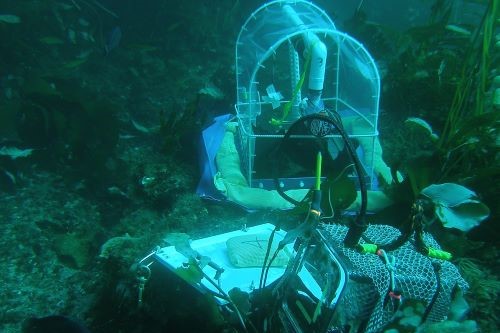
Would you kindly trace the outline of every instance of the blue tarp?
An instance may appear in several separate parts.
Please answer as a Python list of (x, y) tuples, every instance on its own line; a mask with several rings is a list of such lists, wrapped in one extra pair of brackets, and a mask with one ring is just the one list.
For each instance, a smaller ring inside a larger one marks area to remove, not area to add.
[(215, 157), (224, 137), (225, 131), (225, 123), (231, 119), (234, 116), (230, 114), (226, 114), (214, 118), (214, 123), (202, 131), (199, 157), (200, 155), (201, 178), (197, 187), (196, 193), (201, 197), (204, 198), (216, 200), (225, 200), (226, 198), (220, 191), (215, 188), (214, 183), (214, 177), (217, 171), (215, 163)]

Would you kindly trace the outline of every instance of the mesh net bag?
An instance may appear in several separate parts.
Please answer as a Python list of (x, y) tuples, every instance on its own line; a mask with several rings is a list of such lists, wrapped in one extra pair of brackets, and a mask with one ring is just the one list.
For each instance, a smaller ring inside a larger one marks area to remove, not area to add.
[[(415, 301), (423, 304), (428, 309), (427, 322), (435, 322), (445, 320), (450, 308), (452, 294), (455, 287), (459, 287), (463, 291), (468, 290), (468, 285), (454, 265), (447, 261), (430, 258), (418, 252), (414, 245), (414, 238), (412, 237), (400, 247), (393, 251), (387, 252), (387, 256), (393, 260), (392, 265), (388, 266), (383, 258), (376, 254), (364, 254), (343, 245), (344, 238), (348, 230), (347, 226), (337, 225), (322, 225), (321, 228), (330, 240), (331, 244), (343, 258), (349, 272), (349, 281), (343, 296), (337, 307), (337, 319), (344, 325), (362, 322), (366, 325), (365, 332), (379, 332), (395, 318), (396, 307), (388, 295), (391, 284), (391, 270), (393, 271), (394, 283), (395, 288), (400, 292), (403, 302)], [(391, 243), (401, 235), (400, 231), (394, 227), (383, 225), (370, 225), (364, 235), (374, 243), (382, 245)], [(441, 248), (430, 234), (426, 233), (423, 238), (428, 246), (437, 249)]]

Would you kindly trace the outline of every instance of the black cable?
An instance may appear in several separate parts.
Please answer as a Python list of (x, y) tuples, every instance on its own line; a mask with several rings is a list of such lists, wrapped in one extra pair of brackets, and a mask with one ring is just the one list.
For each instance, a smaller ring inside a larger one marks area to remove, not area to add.
[(265, 270), (264, 278), (263, 282), (263, 286), (267, 285), (266, 284), (269, 270), (271, 267), (273, 262), (276, 258), (280, 250), (282, 250), (279, 246), (275, 251), (268, 264)]
[(204, 289), (209, 291), (208, 292), (214, 296), (215, 296), (227, 301), (233, 308), (236, 314), (244, 332), (248, 332), (247, 327), (246, 329), (245, 321), (241, 313), (236, 305), (229, 295), (216, 283), (197, 265), (194, 265), (195, 269), (197, 269), (209, 283), (210, 283), (218, 290), (220, 294), (218, 294), (208, 288)]
[[(417, 200), (411, 207), (411, 212), (409, 217), (409, 221), (401, 232), (400, 236), (390, 243), (382, 245), (377, 244), (377, 248), (382, 249), (387, 252), (389, 251), (393, 251), (401, 246), (408, 241), (414, 232), (415, 231), (416, 235), (417, 243), (421, 245), (423, 241), (422, 236), (417, 236), (423, 233), (423, 203), (421, 200)], [(364, 239), (369, 243), (376, 244), (368, 239)], [(420, 238), (421, 242), (417, 240)]]
[[(348, 135), (343, 128), (340, 117), (337, 113), (330, 113), (331, 117), (316, 113), (308, 115), (302, 117), (291, 125), (277, 149), (278, 154), (283, 151), (284, 145), (297, 130), (301, 126), (305, 127), (311, 134), (317, 137), (323, 137), (332, 133), (330, 129), (325, 130), (323, 126), (317, 133), (313, 133), (311, 126), (312, 121), (324, 122), (334, 127), (343, 140), (348, 153), (353, 163), (358, 178), (361, 196), (361, 206), (356, 218), (350, 226), (347, 234), (344, 240), (344, 245), (351, 247), (355, 247), (358, 243), (363, 233), (367, 227), (365, 220), (367, 205), (367, 191), (363, 168), (361, 163), (350, 140)], [(297, 206), (298, 202), (286, 194), (279, 185), (279, 181), (277, 177), (277, 170), (274, 168), (274, 178), (277, 185), (277, 192), (286, 200)], [(279, 162), (275, 164), (281, 164)]]
[(266, 252), (262, 266), (259, 284), (259, 289), (261, 289), (264, 287), (263, 284), (266, 267), (266, 263), (269, 257), (269, 256), (274, 238), (275, 233), (278, 229), (279, 231), (279, 226), (275, 226), (275, 227), (271, 233), (270, 237), (269, 238), (267, 247)]
[(433, 307), (437, 300), (440, 294), (441, 288), (441, 280), (440, 275), (441, 265), (437, 262), (433, 262), (432, 264), (434, 271), (436, 279), (436, 290), (432, 298), (423, 315), (421, 320), (421, 324), (425, 323), (433, 308)]

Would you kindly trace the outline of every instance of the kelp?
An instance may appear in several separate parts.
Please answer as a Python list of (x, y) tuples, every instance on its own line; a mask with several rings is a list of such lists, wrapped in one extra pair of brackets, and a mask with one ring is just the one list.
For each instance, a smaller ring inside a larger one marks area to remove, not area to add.
[[(493, 34), (498, 16), (498, 1), (490, 1), (485, 5), (483, 18), (475, 28), (465, 27), (472, 32), (469, 37), (449, 29), (449, 6), (453, 3), (445, 1), (436, 1), (435, 13), (428, 26), (411, 29), (401, 35), (398, 53), (386, 56), (388, 60), (388, 75), (385, 79), (385, 94), (382, 99), (386, 111), (397, 110), (394, 119), (403, 116), (407, 118), (404, 128), (395, 127), (392, 148), (400, 153), (392, 164), (393, 180), (398, 170), (405, 174), (405, 179), (386, 188), (386, 192), (396, 203), (383, 214), (404, 216), (423, 189), (432, 184), (456, 183), (474, 190), (490, 208), (494, 208), (500, 185), (492, 181), (500, 176), (498, 165), (498, 136), (500, 115), (487, 100), (495, 86), (493, 79), (498, 62), (498, 55), (492, 52), (495, 42)], [(492, 215), (485, 225), (497, 222), (497, 212), (493, 209)], [(488, 227), (482, 226), (471, 233), (483, 233)]]
[[(448, 113), (444, 127), (438, 147), (445, 150), (452, 148), (455, 143), (456, 135), (459, 131), (463, 131), (461, 127), (467, 127), (471, 120), (486, 112), (486, 109), (484, 101), (486, 92), (491, 81), (491, 64), (495, 62), (490, 51), (494, 44), (494, 38), (493, 34), (498, 16), (499, 12), (499, 1), (494, 0), (488, 2), (488, 6), (480, 23), (472, 39), (465, 58), (460, 80), (456, 89), (450, 109)], [(492, 124), (498, 121), (499, 117), (494, 117)]]
[[(499, 131), (500, 117), (487, 100), (492, 89), (493, 78), (498, 62), (498, 56), (492, 52), (495, 41), (493, 36), (499, 11), (499, 1), (485, 2), (484, 15), (469, 38), (449, 28), (450, 11), (454, 3), (437, 0), (434, 5), (429, 25), (410, 29), (402, 35), (401, 49), (388, 65), (389, 73), (386, 79), (385, 107), (398, 110), (398, 116), (404, 115), (400, 108), (405, 106), (411, 113), (408, 119), (417, 119), (432, 124), (435, 131), (434, 136), (423, 139), (421, 147), (426, 147), (426, 151), (417, 151), (415, 155), (395, 167), (403, 169), (407, 173), (412, 191), (415, 195), (421, 188), (436, 182), (464, 182), (474, 187), (474, 183), (486, 173), (481, 170), (489, 168), (488, 174), (491, 174), (491, 166), (495, 164), (496, 140)], [(407, 134), (399, 144), (407, 145), (410, 138)], [(491, 186), (484, 191), (490, 192)]]

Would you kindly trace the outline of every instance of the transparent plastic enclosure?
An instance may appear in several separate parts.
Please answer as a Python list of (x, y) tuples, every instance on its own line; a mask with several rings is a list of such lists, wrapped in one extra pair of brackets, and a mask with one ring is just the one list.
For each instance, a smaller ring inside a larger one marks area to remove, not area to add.
[[(259, 143), (283, 137), (287, 127), (301, 116), (300, 102), (309, 94), (310, 51), (304, 41), (305, 37), (313, 36), (324, 44), (327, 53), (321, 99), (327, 109), (337, 112), (342, 118), (345, 129), (351, 138), (363, 141), (364, 146), (370, 145), (374, 146), (377, 135), (377, 127), (380, 87), (380, 78), (374, 61), (363, 45), (348, 35), (336, 29), (335, 25), (325, 12), (311, 2), (303, 1), (273, 1), (263, 5), (251, 14), (241, 29), (236, 44), (237, 117), (239, 122), (239, 145), (243, 170), (251, 186), (255, 186), (255, 176), (254, 164), (260, 152), (256, 147)], [(371, 180), (373, 176), (373, 156), (364, 156), (364, 167)], [(291, 20), (290, 12), (295, 13)]]

